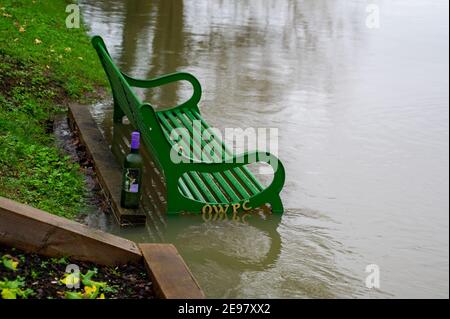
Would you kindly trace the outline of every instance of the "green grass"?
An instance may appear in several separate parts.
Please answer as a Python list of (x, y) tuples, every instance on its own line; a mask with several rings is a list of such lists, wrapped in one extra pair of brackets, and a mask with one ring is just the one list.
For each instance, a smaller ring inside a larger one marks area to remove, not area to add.
[(63, 0), (0, 0), (0, 195), (43, 209), (58, 215), (73, 218), (85, 207), (85, 191), (84, 180), (78, 165), (56, 148), (54, 138), (49, 128), (55, 115), (66, 110), (67, 104), (71, 101), (87, 102), (98, 97), (98, 89), (106, 86), (106, 80), (96, 54), (91, 45), (84, 29), (67, 29), (65, 25), (66, 16), (65, 7), (70, 2)]

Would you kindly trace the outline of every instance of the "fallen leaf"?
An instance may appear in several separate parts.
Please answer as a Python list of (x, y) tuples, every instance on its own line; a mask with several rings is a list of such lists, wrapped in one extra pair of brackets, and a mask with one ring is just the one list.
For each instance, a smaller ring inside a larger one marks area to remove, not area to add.
[(36, 38), (35, 40), (35, 44), (39, 45), (40, 44), (43, 42), (41, 40)]
[(71, 286), (78, 284), (80, 280), (79, 278), (79, 274), (77, 273), (72, 273), (70, 274), (66, 274), (64, 278), (59, 281), (65, 285), (73, 285)]
[(71, 292), (67, 291), (69, 292), (65, 292), (65, 298), (68, 299), (83, 299), (83, 295), (79, 292)]
[(19, 29), (19, 33), (20, 32), (22, 33), (26, 31), (24, 27), (22, 25)]
[(87, 295), (91, 295), (97, 291), (97, 287), (95, 286), (91, 287), (89, 286), (85, 286), (84, 288), (86, 296)]
[(12, 289), (4, 288), (6, 289), (2, 289), (1, 296), (4, 299), (17, 299), (17, 296), (14, 290)]
[(2, 258), (3, 265), (8, 269), (13, 270), (11, 271), (16, 271), (18, 266), (19, 262), (14, 260), (11, 256), (7, 255), (4, 255)]

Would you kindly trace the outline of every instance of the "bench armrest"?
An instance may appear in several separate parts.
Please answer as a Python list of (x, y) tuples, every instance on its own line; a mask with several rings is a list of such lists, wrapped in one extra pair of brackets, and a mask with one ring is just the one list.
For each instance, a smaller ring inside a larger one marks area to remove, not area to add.
[(179, 108), (187, 106), (195, 106), (195, 108), (201, 99), (202, 91), (200, 83), (195, 76), (189, 73), (183, 72), (175, 73), (164, 75), (151, 79), (147, 80), (137, 79), (131, 77), (123, 73), (122, 74), (130, 86), (141, 88), (152, 88), (157, 87), (171, 83), (179, 81), (187, 81), (192, 85), (193, 89), (193, 93), (190, 99), (180, 105), (176, 106), (176, 108)]
[(268, 152), (253, 151), (253, 152), (245, 153), (237, 156), (228, 158), (221, 162), (197, 162), (181, 163), (175, 166), (179, 167), (178, 175), (180, 176), (184, 173), (194, 171), (204, 173), (210, 173), (221, 172), (235, 168), (238, 168), (250, 164), (260, 162), (264, 162), (272, 166), (274, 173), (274, 177), (272, 182), (268, 188), (274, 189), (279, 193), (283, 187), (285, 180), (285, 170), (283, 165), (279, 159), (274, 155)]
[[(202, 92), (201, 85), (195, 76), (185, 72), (179, 72), (165, 75), (152, 79), (146, 80), (136, 79), (129, 76), (119, 70), (113, 62), (111, 57), (102, 38), (99, 36), (94, 36), (91, 41), (99, 56), (105, 70), (109, 69), (105, 66), (107, 65), (113, 69), (114, 76), (123, 77), (129, 86), (140, 88), (152, 88), (179, 81), (189, 81), (193, 87), (193, 93), (190, 99), (180, 105), (176, 106), (176, 108), (188, 107), (193, 108), (198, 112), (198, 104), (201, 98)], [(107, 72), (108, 78), (110, 79), (111, 75)]]

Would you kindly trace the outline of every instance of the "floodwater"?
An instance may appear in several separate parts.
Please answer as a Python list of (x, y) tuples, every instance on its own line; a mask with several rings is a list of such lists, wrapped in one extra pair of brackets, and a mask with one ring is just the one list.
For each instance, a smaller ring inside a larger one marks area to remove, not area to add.
[[(219, 128), (279, 128), (278, 154), (287, 169), (286, 185), (281, 195), (286, 210), (280, 220), (271, 220), (261, 227), (226, 222), (218, 223), (185, 222), (182, 217), (162, 221), (150, 211), (151, 220), (147, 226), (120, 230), (110, 224), (107, 230), (141, 242), (159, 240), (175, 243), (208, 297), (327, 297), (334, 298), (357, 297), (382, 298), (449, 297), (449, 113), (448, 74), (449, 34), (448, 1), (405, 0), (393, 1), (314, 1), (268, 0), (264, 1), (98, 0), (83, 0), (81, 9), (91, 33), (103, 36), (115, 61), (126, 72), (136, 77), (147, 78), (177, 71), (191, 72), (201, 81), (204, 92), (200, 107), (203, 116), (211, 126)], [(174, 105), (190, 95), (189, 86), (177, 85), (140, 94), (143, 98), (161, 107)], [(92, 111), (106, 136), (112, 137), (111, 116), (111, 99), (94, 106)], [(366, 287), (366, 265), (378, 265), (380, 277), (380, 288)], [(164, 233), (151, 222), (161, 223), (170, 230)]]

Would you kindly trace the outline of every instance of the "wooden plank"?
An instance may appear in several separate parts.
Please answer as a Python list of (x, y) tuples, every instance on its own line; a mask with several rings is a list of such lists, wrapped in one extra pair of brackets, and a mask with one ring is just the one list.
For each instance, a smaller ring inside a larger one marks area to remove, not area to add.
[(120, 206), (120, 198), (122, 179), (122, 169), (115, 159), (89, 111), (87, 105), (71, 104), (69, 107), (69, 123), (72, 129), (77, 131), (81, 141), (86, 147), (88, 154), (92, 157), (97, 175), (101, 186), (109, 198), (114, 215), (121, 226), (141, 224), (145, 224), (146, 220), (146, 213), (141, 209), (125, 209)]
[(154, 285), (155, 292), (160, 298), (167, 299), (204, 299), (205, 295), (175, 247), (171, 244), (139, 244), (145, 263)]
[(38, 209), (4, 198), (0, 196), (0, 243), (12, 247), (53, 257), (69, 256), (76, 260), (89, 261), (104, 265), (118, 265), (130, 262), (136, 263), (142, 261), (142, 255), (136, 243), (98, 230), (92, 229), (77, 222), (53, 215)]

